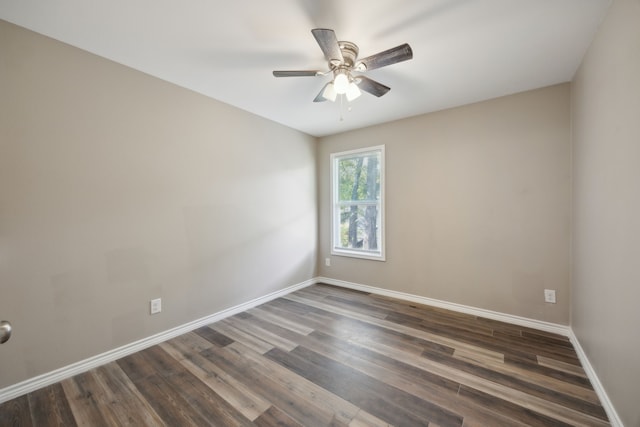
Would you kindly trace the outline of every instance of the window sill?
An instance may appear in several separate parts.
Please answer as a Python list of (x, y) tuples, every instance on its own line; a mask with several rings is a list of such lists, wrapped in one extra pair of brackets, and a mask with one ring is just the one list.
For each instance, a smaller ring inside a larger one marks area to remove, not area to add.
[(355, 251), (334, 249), (331, 251), (331, 255), (336, 256), (341, 256), (346, 257), (363, 259), (377, 261), (386, 261), (385, 255), (378, 252)]

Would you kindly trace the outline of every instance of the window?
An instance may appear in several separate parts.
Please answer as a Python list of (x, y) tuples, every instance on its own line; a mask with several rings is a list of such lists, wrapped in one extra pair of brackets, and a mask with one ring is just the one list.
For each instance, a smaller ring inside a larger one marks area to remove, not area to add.
[(332, 200), (332, 254), (372, 259), (384, 261), (385, 257), (384, 246), (384, 146), (377, 146), (363, 149), (331, 154)]

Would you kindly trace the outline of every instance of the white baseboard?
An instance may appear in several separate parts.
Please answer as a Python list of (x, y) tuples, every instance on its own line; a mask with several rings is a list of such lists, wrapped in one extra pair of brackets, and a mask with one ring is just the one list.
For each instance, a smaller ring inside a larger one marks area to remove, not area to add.
[(574, 347), (584, 369), (606, 412), (612, 427), (624, 427), (613, 405), (573, 331), (569, 326), (561, 325), (487, 310), (410, 294), (339, 280), (323, 277), (318, 277), (315, 283), (323, 283), (356, 290), (382, 295), (418, 303), (496, 320), (566, 336), (570, 339)]
[(612, 427), (624, 427), (622, 422), (597, 375), (578, 339), (571, 329), (569, 337), (574, 347), (582, 365), (595, 391), (599, 398), (602, 405), (606, 412)]
[(143, 339), (69, 365), (7, 387), (0, 390), (0, 403), (4, 402), (31, 392), (116, 360), (180, 335), (223, 319), (285, 295), (316, 283), (317, 279), (311, 279), (306, 281), (266, 295), (179, 326)]
[(437, 307), (550, 332), (569, 337), (588, 376), (606, 412), (613, 427), (624, 427), (577, 338), (570, 327), (463, 305), (401, 292), (395, 291), (324, 277), (317, 277), (269, 294), (154, 335), (58, 369), (10, 386), (0, 390), (0, 403), (4, 402), (79, 374), (165, 341), (203, 326), (210, 324), (311, 285), (321, 283), (377, 294)]
[(553, 333), (568, 337), (570, 334), (570, 329), (568, 326), (502, 313), (445, 301), (425, 297), (401, 292), (384, 289), (340, 280), (323, 277), (318, 277), (316, 283), (324, 283), (341, 287), (377, 294), (450, 310), (518, 325), (521, 326)]

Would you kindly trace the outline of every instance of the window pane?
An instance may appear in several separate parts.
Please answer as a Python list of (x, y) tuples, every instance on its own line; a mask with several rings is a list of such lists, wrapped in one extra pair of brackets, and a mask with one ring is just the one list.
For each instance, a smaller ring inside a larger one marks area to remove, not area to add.
[(351, 205), (351, 206), (339, 206), (339, 238), (336, 247), (344, 249), (354, 249), (368, 251), (378, 251), (381, 240), (380, 235), (380, 220), (379, 209), (377, 205)]
[(380, 200), (380, 153), (367, 153), (363, 155), (339, 159), (338, 162), (338, 167), (339, 201), (351, 201)]
[(385, 260), (384, 235), (384, 145), (331, 154), (331, 196), (333, 204), (332, 221), (332, 254), (383, 261)]

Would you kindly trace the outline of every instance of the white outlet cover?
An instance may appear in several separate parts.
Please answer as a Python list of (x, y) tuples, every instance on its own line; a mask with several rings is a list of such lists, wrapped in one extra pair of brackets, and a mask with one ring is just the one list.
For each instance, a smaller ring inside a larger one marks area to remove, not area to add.
[(151, 314), (155, 314), (160, 313), (162, 309), (161, 300), (159, 297), (158, 299), (154, 299), (150, 301), (150, 312)]
[(554, 290), (545, 289), (544, 292), (544, 294), (545, 302), (550, 303), (556, 303), (556, 291)]

